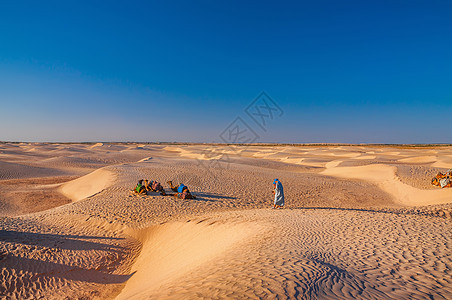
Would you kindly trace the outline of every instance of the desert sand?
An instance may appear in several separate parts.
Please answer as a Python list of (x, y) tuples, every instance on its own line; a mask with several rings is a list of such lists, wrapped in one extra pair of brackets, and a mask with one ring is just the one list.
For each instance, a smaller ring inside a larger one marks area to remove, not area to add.
[[(303, 299), (452, 299), (452, 189), (441, 189), (430, 184), (431, 179), (438, 172), (452, 168), (452, 147), (362, 146), (263, 146), (116, 144), (103, 143), (87, 144), (1, 143), (0, 148), (0, 299), (196, 299), (200, 298)], [(181, 200), (157, 194), (137, 195), (130, 192), (140, 178), (158, 180), (168, 191), (167, 180), (186, 184), (198, 198), (194, 200)], [(272, 210), (272, 181), (278, 177), (284, 186), (286, 202), (285, 209)]]

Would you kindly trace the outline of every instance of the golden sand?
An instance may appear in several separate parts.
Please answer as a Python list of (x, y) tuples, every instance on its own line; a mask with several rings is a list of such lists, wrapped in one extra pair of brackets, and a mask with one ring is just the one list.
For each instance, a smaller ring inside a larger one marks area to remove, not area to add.
[[(452, 189), (442, 189), (430, 185), (430, 180), (439, 171), (452, 167), (452, 147), (419, 148), (355, 146), (240, 146), (117, 144), (22, 144), (0, 143), (0, 296), (6, 299), (182, 299), (211, 298), (376, 299), (452, 299), (451, 229)], [(168, 180), (189, 185), (197, 200), (178, 200), (155, 193), (144, 196), (130, 193), (138, 179), (159, 180), (166, 189)], [(273, 211), (271, 190), (273, 178), (279, 178), (285, 187), (286, 208)]]

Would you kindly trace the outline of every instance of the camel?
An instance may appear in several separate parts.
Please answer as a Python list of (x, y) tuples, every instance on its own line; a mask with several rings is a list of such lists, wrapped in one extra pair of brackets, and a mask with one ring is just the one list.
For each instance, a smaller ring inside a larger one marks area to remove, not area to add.
[(432, 179), (432, 185), (439, 186), (442, 188), (452, 187), (452, 169), (450, 169), (445, 173), (444, 174), (440, 172)]

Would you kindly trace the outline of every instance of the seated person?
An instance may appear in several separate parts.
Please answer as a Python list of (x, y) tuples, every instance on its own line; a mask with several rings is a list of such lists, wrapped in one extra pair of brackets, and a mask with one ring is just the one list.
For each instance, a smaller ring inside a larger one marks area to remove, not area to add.
[(139, 180), (134, 190), (132, 191), (139, 194), (146, 194), (147, 192), (147, 191), (144, 185), (143, 184), (143, 180), (141, 180), (143, 179)]
[(159, 193), (164, 196), (166, 195), (165, 191), (159, 182), (152, 180), (145, 180), (144, 183), (144, 185), (147, 191), (157, 192), (161, 192)]
[(173, 195), (176, 197), (182, 199), (196, 199), (196, 197), (190, 193), (188, 187), (183, 184), (181, 184), (177, 186), (174, 187), (172, 181), (168, 181), (167, 183), (169, 184), (172, 191), (176, 192), (177, 193)]

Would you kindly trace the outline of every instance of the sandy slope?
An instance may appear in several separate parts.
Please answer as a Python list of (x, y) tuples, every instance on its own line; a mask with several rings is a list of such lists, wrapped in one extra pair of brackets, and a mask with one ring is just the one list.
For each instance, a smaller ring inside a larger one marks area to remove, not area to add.
[[(205, 264), (193, 270), (177, 281), (164, 284), (157, 289), (149, 287), (147, 297), (153, 299), (190, 299), (203, 297), (254, 298), (268, 298), (329, 299), (357, 298), (366, 299), (423, 299), (431, 297), (447, 299), (452, 293), (450, 268), (450, 222), (439, 220), (432, 222), (428, 219), (411, 216), (348, 210), (314, 210), (308, 209), (276, 211), (266, 209), (245, 211), (238, 213), (218, 215), (221, 220), (233, 218), (244, 219), (251, 223), (265, 223), (268, 228), (218, 257), (215, 264)], [(217, 218), (213, 217), (204, 222), (213, 222)]]
[[(446, 147), (425, 149), (374, 147), (277, 147), (167, 146), (100, 143), (93, 145), (23, 144), (1, 144), (0, 152), (0, 196), (0, 295), (9, 299), (33, 299), (43, 297), (47, 299), (149, 299), (238, 298), (373, 299), (427, 298), (450, 299), (452, 295), (451, 218), (452, 189), (440, 190), (429, 185), (430, 178), (439, 170), (444, 171), (452, 155), (452, 149)], [(169, 180), (186, 183), (197, 196), (198, 200), (177, 200), (159, 195), (137, 196), (129, 192), (139, 178), (157, 179), (163, 183)], [(269, 210), (271, 182), (277, 176), (284, 184), (287, 202), (284, 210)]]
[(100, 192), (112, 185), (113, 185), (116, 177), (114, 173), (106, 170), (102, 168), (95, 171), (89, 174), (69, 182), (62, 184), (59, 191), (68, 198), (74, 201), (78, 201), (87, 198)]
[(132, 234), (143, 244), (142, 249), (131, 270), (136, 273), (127, 283), (117, 299), (147, 298), (160, 291), (160, 286), (166, 283), (172, 283), (185, 277), (188, 272), (207, 262), (213, 262), (230, 248), (257, 231), (257, 227), (254, 223), (248, 224), (244, 223), (240, 224), (233, 223), (219, 224), (213, 221), (200, 220), (195, 222), (174, 222), (152, 227)]
[(422, 190), (401, 182), (399, 178), (396, 175), (397, 167), (380, 164), (372, 164), (372, 165), (349, 167), (336, 167), (328, 168), (322, 172), (322, 174), (344, 178), (365, 180), (374, 183), (393, 196), (394, 201), (401, 204), (415, 206), (447, 203), (451, 202), (451, 191), (448, 189), (426, 190)]

